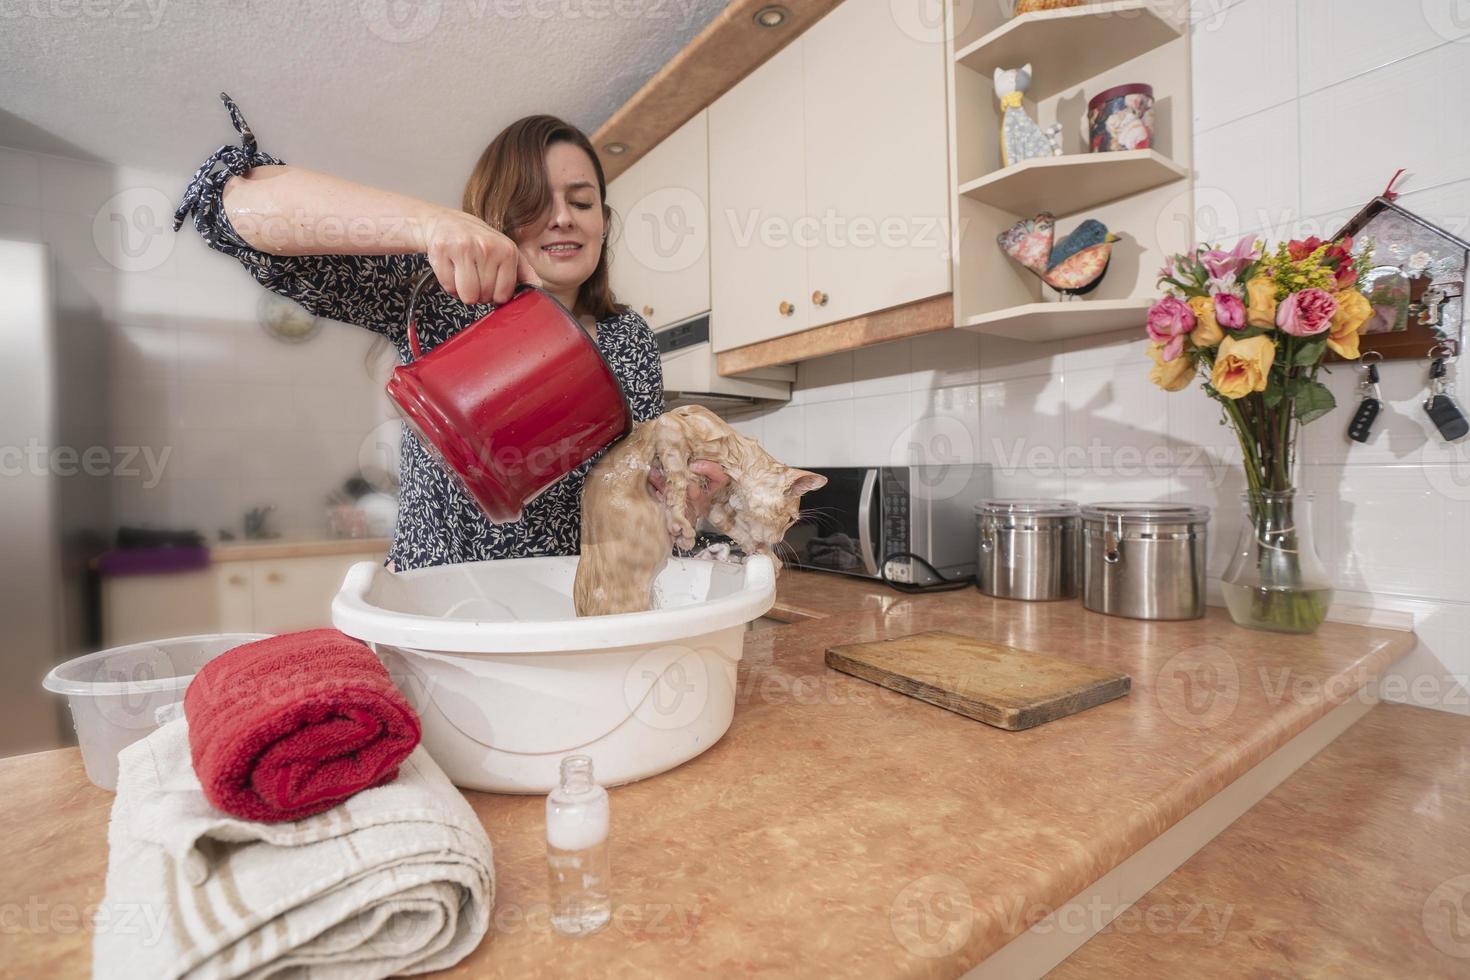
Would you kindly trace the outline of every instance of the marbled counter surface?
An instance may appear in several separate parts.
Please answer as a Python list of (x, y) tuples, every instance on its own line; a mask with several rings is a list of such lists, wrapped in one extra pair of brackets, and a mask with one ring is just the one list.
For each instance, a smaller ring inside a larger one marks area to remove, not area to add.
[[(776, 617), (817, 617), (749, 633), (739, 671), (736, 714), (729, 733), (702, 756), (664, 775), (612, 790), (614, 922), (581, 941), (557, 937), (546, 924), (543, 798), (468, 793), (496, 848), (497, 896), (491, 935), (452, 976), (763, 974), (803, 976), (953, 976), (981, 960), (1113, 867), (1386, 669), (1411, 648), (1412, 634), (1327, 623), (1314, 637), (1275, 636), (1236, 629), (1221, 609), (1194, 623), (1146, 623), (1093, 615), (1074, 602), (1033, 604), (988, 599), (974, 590), (914, 597), (835, 576), (787, 571), (780, 580)], [(0, 760), (0, 900), (7, 907), (5, 968), (20, 975), (85, 976), (91, 967), (86, 916), (101, 897), (106, 858), (105, 829), (111, 795), (87, 784), (75, 749)], [(936, 628), (1123, 670), (1134, 678), (1127, 697), (1024, 732), (1005, 732), (827, 669), (822, 654), (832, 644), (898, 636)]]
[(1470, 717), (1406, 705), (1380, 704), (1049, 974), (1047, 980), (1082, 980), (1112, 976), (1144, 980), (1323, 977), (1383, 978), (1470, 978)]

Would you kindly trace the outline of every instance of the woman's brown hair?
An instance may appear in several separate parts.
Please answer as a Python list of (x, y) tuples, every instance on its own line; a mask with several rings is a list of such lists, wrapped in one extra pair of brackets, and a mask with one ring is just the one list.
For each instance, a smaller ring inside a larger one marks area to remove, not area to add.
[[(539, 219), (550, 204), (551, 194), (546, 175), (546, 152), (555, 143), (568, 142), (584, 150), (594, 166), (606, 230), (612, 231), (612, 212), (606, 201), (606, 183), (601, 163), (588, 138), (576, 127), (551, 115), (529, 115), (510, 124), (485, 148), (466, 184), (461, 207), (514, 240), (516, 231)], [(627, 310), (615, 300), (609, 282), (607, 241), (603, 242), (597, 267), (580, 288), (574, 313), (587, 313), (599, 320)]]

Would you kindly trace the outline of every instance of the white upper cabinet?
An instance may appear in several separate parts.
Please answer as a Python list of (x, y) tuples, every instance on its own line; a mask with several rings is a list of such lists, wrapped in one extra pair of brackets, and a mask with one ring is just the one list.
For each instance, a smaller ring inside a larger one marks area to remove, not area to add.
[(608, 185), (608, 202), (621, 220), (611, 242), (611, 281), (616, 298), (639, 312), (656, 329), (710, 309), (709, 178), (708, 112), (702, 110)]
[(951, 287), (948, 210), (949, 198), (944, 38), (942, 30), (916, 30), (921, 24), (901, 22), (889, 0), (846, 0), (799, 39), (804, 51), (806, 209), (821, 231), (817, 243), (807, 250), (807, 303), (812, 304), (810, 326), (819, 326), (948, 292)]
[(942, 31), (924, 32), (895, 14), (889, 0), (847, 0), (714, 103), (709, 112), (712, 302), (716, 352), (727, 350), (945, 293), (951, 289), (945, 47)]
[(805, 183), (801, 44), (798, 38), (749, 75), (709, 107), (713, 350), (717, 352), (806, 329), (810, 304), (807, 296), (805, 256), (793, 240), (805, 214)]
[(612, 224), (607, 243), (610, 282), (615, 298), (639, 312), (646, 304), (651, 305), (642, 267), (628, 253), (625, 224), (627, 216), (633, 205), (642, 196), (637, 187), (639, 169), (636, 163), (607, 184), (606, 202), (613, 212)]

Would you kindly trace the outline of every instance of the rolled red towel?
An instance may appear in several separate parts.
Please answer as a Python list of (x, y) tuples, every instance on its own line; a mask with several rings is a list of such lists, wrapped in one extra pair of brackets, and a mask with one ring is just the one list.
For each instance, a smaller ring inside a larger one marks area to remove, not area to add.
[(189, 684), (184, 700), (193, 765), (206, 797), (220, 810), (245, 819), (268, 822), (295, 820), (321, 812), (362, 790), (394, 780), (399, 765), (420, 741), (420, 720), (368, 646), (331, 628), (275, 636), (237, 647), (211, 660)]

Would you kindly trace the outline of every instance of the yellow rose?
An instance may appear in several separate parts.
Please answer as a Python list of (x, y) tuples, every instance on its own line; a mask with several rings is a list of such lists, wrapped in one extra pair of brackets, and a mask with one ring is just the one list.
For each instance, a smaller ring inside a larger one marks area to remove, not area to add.
[(1216, 319), (1213, 298), (1196, 296), (1188, 299), (1187, 304), (1196, 317), (1197, 325), (1189, 336), (1196, 347), (1206, 348), (1215, 346), (1224, 338), (1224, 334)]
[(1149, 373), (1149, 380), (1166, 391), (1178, 391), (1188, 387), (1195, 374), (1196, 358), (1193, 352), (1182, 352), (1173, 361), (1165, 361), (1162, 356), (1163, 344), (1157, 343), (1149, 343), (1146, 354), (1155, 362)]
[(1232, 399), (1239, 399), (1250, 393), (1264, 391), (1267, 386), (1269, 374), (1275, 355), (1275, 344), (1269, 336), (1259, 335), (1242, 340), (1228, 336), (1220, 345), (1213, 367), (1211, 382), (1217, 392)]
[(1327, 343), (1328, 347), (1342, 357), (1348, 359), (1356, 359), (1360, 356), (1359, 347), (1360, 331), (1373, 314), (1372, 306), (1364, 295), (1356, 289), (1348, 288), (1333, 294), (1338, 306), (1331, 322)]
[(1275, 283), (1270, 277), (1259, 276), (1246, 283), (1247, 296), (1246, 323), (1252, 327), (1274, 328), (1277, 307)]

